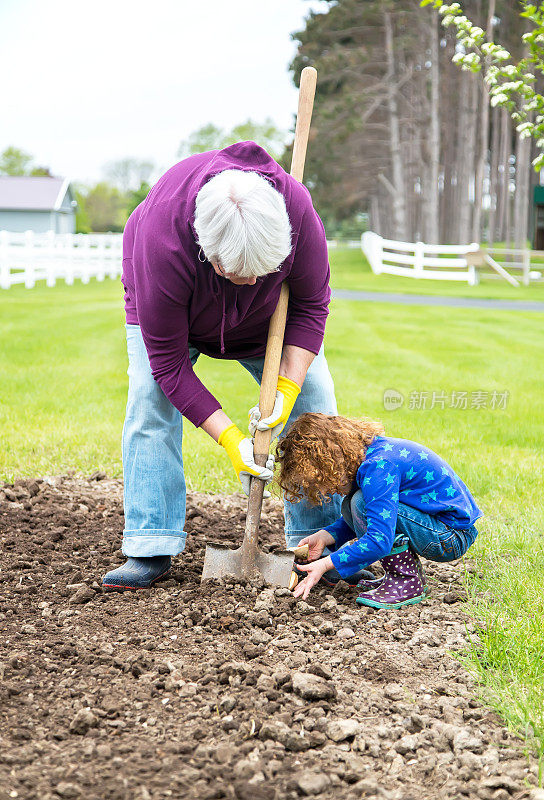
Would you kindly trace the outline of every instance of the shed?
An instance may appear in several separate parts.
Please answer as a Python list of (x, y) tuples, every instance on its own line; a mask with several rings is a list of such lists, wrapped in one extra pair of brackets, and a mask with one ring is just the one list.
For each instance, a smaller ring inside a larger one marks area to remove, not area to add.
[(23, 232), (29, 230), (39, 233), (50, 231), (57, 233), (75, 233), (75, 213), (77, 205), (69, 180), (63, 178), (40, 176), (0, 176), (0, 230), (15, 232)]

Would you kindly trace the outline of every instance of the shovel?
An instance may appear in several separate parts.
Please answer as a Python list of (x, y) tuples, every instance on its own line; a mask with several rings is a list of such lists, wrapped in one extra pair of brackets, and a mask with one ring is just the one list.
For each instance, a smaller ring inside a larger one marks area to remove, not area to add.
[[(285, 550), (264, 553), (258, 546), (258, 529), (260, 521), (264, 488), (264, 481), (252, 477), (250, 488), (243, 543), (237, 550), (221, 543), (207, 543), (206, 548), (202, 580), (216, 579), (229, 575), (248, 580), (257, 570), (268, 584), (285, 587), (289, 587), (294, 560), (294, 552)], [(289, 291), (288, 284), (283, 282), (277, 306), (270, 320), (259, 400), (260, 418), (267, 418), (272, 412), (274, 407), (288, 305)], [(297, 181), (302, 181), (317, 75), (315, 68), (305, 67), (301, 74), (298, 110), (292, 157), (291, 174)], [(256, 430), (254, 440), (254, 457), (256, 465), (265, 466), (270, 447), (271, 431)]]

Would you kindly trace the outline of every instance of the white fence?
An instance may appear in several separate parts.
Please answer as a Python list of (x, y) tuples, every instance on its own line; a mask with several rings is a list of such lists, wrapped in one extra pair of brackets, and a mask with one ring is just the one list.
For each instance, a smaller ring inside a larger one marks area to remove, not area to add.
[[(76, 278), (87, 284), (92, 277), (101, 282), (106, 277), (118, 278), (122, 271), (122, 234), (56, 234), (52, 232), (37, 234), (30, 231), (23, 233), (0, 231), (0, 289), (7, 289), (16, 284), (23, 284), (30, 289), (39, 281), (45, 280), (48, 286), (54, 286), (58, 279), (72, 285)], [(360, 239), (341, 243), (345, 247), (361, 247), (375, 274), (385, 273), (418, 278), (465, 281), (472, 285), (478, 283), (478, 268), (470, 254), (478, 254), (479, 246), (475, 243), (466, 246), (454, 245), (430, 245), (422, 243), (405, 243), (385, 239), (372, 232), (365, 232)], [(521, 270), (523, 283), (529, 284), (529, 278), (540, 278), (542, 273), (530, 271), (530, 251), (489, 251), (484, 255), (497, 272), (501, 266), (490, 258), (491, 254), (502, 261), (516, 255), (515, 263), (503, 263), (508, 270)], [(340, 243), (330, 239), (327, 244), (330, 249), (338, 247)]]
[(528, 249), (496, 248), (487, 247), (486, 252), (495, 262), (500, 264), (510, 273), (518, 273), (521, 280), (524, 285), (528, 286), (531, 280), (536, 280), (541, 278), (541, 273), (537, 270), (531, 270), (531, 257), (538, 257), (538, 251), (532, 251)]
[(120, 276), (122, 268), (122, 234), (56, 234), (52, 231), (41, 234), (30, 231), (23, 233), (0, 231), (0, 289), (7, 289), (16, 284), (22, 284), (31, 289), (37, 281), (45, 280), (48, 286), (54, 286), (57, 280), (63, 280), (68, 284), (73, 284), (74, 280), (79, 279), (86, 284), (93, 277), (102, 282), (106, 276), (113, 278)]
[(478, 274), (475, 266), (468, 263), (466, 256), (470, 253), (477, 253), (480, 248), (476, 242), (466, 246), (458, 245), (431, 245), (420, 242), (414, 243), (407, 243), (384, 239), (373, 232), (365, 232), (361, 238), (361, 247), (370, 264), (372, 271), (376, 274), (385, 273), (416, 278), (443, 280), (465, 281), (470, 285), (478, 284)]

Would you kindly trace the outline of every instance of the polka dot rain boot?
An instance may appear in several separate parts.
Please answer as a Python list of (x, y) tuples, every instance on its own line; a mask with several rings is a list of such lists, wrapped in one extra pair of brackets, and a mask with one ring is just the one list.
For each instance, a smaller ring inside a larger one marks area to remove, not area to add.
[(406, 545), (392, 551), (390, 555), (380, 561), (386, 574), (378, 587), (373, 589), (361, 592), (356, 600), (357, 604), (374, 608), (395, 609), (419, 603), (425, 598), (427, 591), (424, 571), (418, 556)]

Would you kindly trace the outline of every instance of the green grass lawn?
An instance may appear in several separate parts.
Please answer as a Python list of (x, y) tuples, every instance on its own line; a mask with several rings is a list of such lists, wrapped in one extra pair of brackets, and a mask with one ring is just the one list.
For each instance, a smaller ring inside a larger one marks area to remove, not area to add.
[[(331, 284), (333, 288), (366, 291), (402, 293), (501, 299), (544, 301), (544, 281), (532, 282), (530, 286), (513, 287), (502, 279), (496, 279), (485, 274), (478, 286), (470, 286), (464, 282), (417, 279), (384, 274), (378, 275), (373, 274), (367, 261), (360, 249), (339, 249), (330, 251), (331, 269)], [(544, 266), (535, 266), (534, 269), (540, 270), (544, 275)]]
[[(479, 525), (481, 534), (471, 552), (477, 571), (467, 576), (471, 610), (481, 635), (468, 657), (498, 708), (510, 723), (537, 741), (541, 756), (544, 752), (544, 553), (542, 487), (544, 480), (544, 393), (542, 315), (534, 313), (333, 301), (327, 332), (327, 354), (335, 381), (340, 413), (373, 416), (383, 420), (389, 434), (422, 441), (446, 458), (470, 486), (487, 515)], [(64, 473), (71, 469), (86, 475), (97, 469), (121, 476), (120, 443), (127, 383), (120, 283), (107, 280), (99, 284), (11, 289), (0, 293), (0, 476), (7, 481), (15, 477)], [(189, 487), (212, 492), (228, 492), (238, 489), (225, 454), (203, 433), (187, 423), (184, 451)], [(200, 358), (196, 370), (240, 427), (245, 425), (248, 408), (257, 401), (257, 386), (239, 365)], [(408, 279), (373, 277), (356, 251), (332, 253), (333, 286), (401, 291)], [(469, 393), (469, 408), (410, 408), (410, 397), (435, 391), (450, 396), (452, 391)], [(493, 392), (509, 392), (506, 409), (470, 408), (471, 392), (487, 392), (488, 406)], [(383, 392), (394, 388), (406, 397), (398, 411), (384, 411)], [(474, 293), (488, 290), (439, 283), (439, 293)], [(492, 284), (487, 295), (520, 296), (513, 288)], [(540, 286), (522, 292), (544, 299)], [(417, 293), (436, 286), (413, 282)]]

